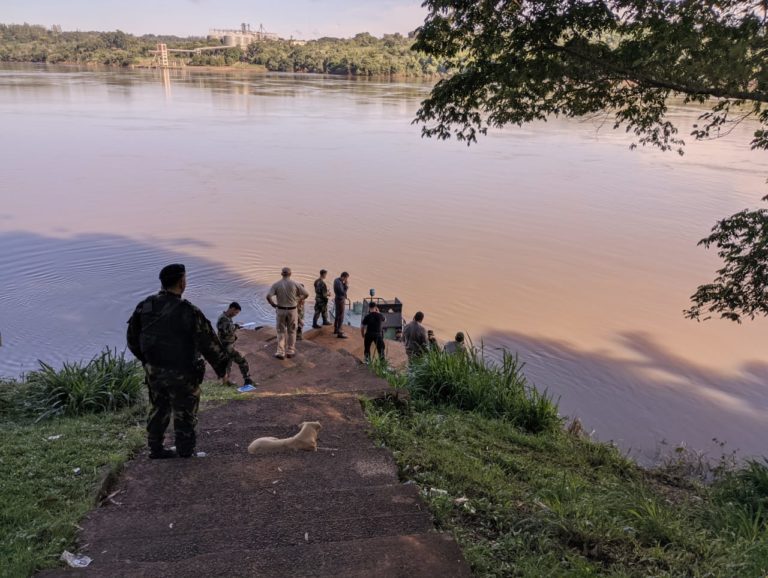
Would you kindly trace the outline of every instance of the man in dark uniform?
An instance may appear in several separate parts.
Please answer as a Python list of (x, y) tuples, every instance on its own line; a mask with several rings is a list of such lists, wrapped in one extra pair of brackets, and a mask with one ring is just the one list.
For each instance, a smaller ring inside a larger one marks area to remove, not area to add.
[(323, 269), (320, 272), (320, 277), (314, 281), (315, 297), (314, 314), (312, 327), (316, 329), (321, 327), (318, 323), (321, 314), (323, 321), (322, 326), (330, 326), (331, 324), (328, 318), (328, 313), (329, 291), (325, 279), (327, 275), (327, 270)]
[(347, 296), (349, 273), (344, 271), (340, 276), (340, 277), (334, 280), (334, 300), (335, 312), (334, 333), (339, 338), (347, 338), (347, 337), (342, 330), (344, 318), (344, 312), (346, 304)]
[(224, 376), (229, 358), (220, 343), (209, 321), (197, 307), (181, 297), (186, 287), (185, 267), (179, 263), (163, 267), (159, 277), (163, 288), (158, 294), (150, 296), (138, 304), (128, 323), (127, 341), (130, 351), (144, 366), (149, 393), (150, 409), (147, 424), (150, 458), (161, 459), (176, 457), (176, 453), (163, 447), (164, 435), (173, 414), (176, 449), (180, 457), (192, 457), (196, 443), (195, 429), (200, 396), (200, 388), (205, 372), (203, 357), (210, 363), (219, 377)]
[(370, 351), (371, 345), (375, 344), (380, 361), (384, 360), (385, 346), (383, 336), (383, 325), (386, 320), (385, 316), (379, 312), (377, 302), (371, 301), (369, 305), (369, 313), (362, 319), (361, 326), (361, 334), (364, 339), (364, 356), (366, 363), (371, 361)]
[(235, 349), (235, 343), (237, 339), (237, 330), (241, 327), (233, 321), (234, 317), (238, 315), (241, 311), (241, 305), (237, 302), (232, 302), (227, 309), (220, 316), (217, 321), (217, 330), (219, 339), (229, 357), (229, 361), (227, 365), (226, 374), (222, 380), (224, 385), (231, 385), (229, 379), (232, 362), (238, 365), (244, 381), (244, 385), (254, 385), (250, 375), (248, 361), (244, 358), (242, 354)]

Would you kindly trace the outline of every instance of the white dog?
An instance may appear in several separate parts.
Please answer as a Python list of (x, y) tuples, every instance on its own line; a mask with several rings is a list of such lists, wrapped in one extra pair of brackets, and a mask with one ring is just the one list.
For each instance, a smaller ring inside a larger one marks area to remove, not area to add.
[(302, 422), (300, 425), (300, 431), (292, 437), (285, 439), (280, 439), (273, 437), (263, 437), (255, 440), (248, 446), (248, 452), (252, 454), (273, 451), (288, 448), (295, 450), (317, 451), (317, 438), (322, 426), (319, 422)]

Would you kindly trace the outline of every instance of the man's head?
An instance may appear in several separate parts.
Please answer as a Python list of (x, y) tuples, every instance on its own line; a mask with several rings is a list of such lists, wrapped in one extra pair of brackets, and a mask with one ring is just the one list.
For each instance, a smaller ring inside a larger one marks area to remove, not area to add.
[(463, 332), (457, 332), (455, 336), (455, 340), (456, 342), (463, 343), (465, 339)]
[(228, 317), (233, 318), (240, 313), (242, 308), (238, 302), (232, 302), (229, 306), (226, 312), (225, 312)]
[(349, 277), (349, 273), (345, 271), (341, 273), (340, 278), (345, 282), (347, 281)]
[(181, 295), (184, 291), (186, 287), (186, 272), (184, 264), (172, 264), (164, 267), (159, 274), (162, 288), (167, 291)]
[(287, 278), (288, 278), (291, 276), (292, 272), (290, 268), (288, 267), (283, 267), (282, 271), (281, 272), (282, 277)]
[(373, 301), (372, 300), (369, 304), (369, 311), (374, 312), (378, 312), (379, 310), (377, 303)]
[(325, 279), (327, 275), (328, 271), (324, 269), (321, 269), (320, 272), (320, 278)]
[(418, 311), (414, 316), (414, 320), (420, 323), (421, 322), (423, 321), (424, 317), (424, 313), (420, 311)]

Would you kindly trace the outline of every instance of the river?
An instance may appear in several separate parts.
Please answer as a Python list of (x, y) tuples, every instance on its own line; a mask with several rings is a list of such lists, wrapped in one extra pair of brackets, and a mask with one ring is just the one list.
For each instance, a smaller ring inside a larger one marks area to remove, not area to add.
[[(374, 287), (379, 297), (400, 297), (408, 314), (425, 311), (425, 324), (445, 340), (461, 329), (492, 353), (503, 345), (521, 354), (529, 380), (559, 398), (562, 414), (579, 417), (600, 439), (613, 440), (642, 460), (682, 443), (715, 456), (721, 449), (715, 438), (743, 455), (766, 453), (768, 434), (768, 323), (762, 319), (740, 325), (718, 319), (696, 324), (681, 315), (697, 285), (712, 280), (717, 256), (695, 245), (719, 218), (760, 203), (768, 171), (765, 154), (748, 150), (753, 125), (744, 124), (717, 142), (689, 143), (684, 156), (647, 149), (630, 150), (631, 137), (598, 121), (556, 120), (492, 132), (474, 146), (423, 139), (411, 120), (430, 85), (302, 76), (143, 71), (18, 66), (0, 69), (0, 114), (3, 118), (0, 194), (0, 375), (15, 376), (35, 368), (37, 358), (55, 364), (91, 357), (105, 345), (123, 347), (125, 323), (137, 301), (157, 288), (157, 273), (164, 264), (179, 261), (188, 265), (188, 297), (213, 318), (233, 299), (244, 304), (240, 320), (268, 324), (274, 317), (263, 295), (285, 264), (309, 287), (320, 268), (351, 273), (351, 297), (360, 300)], [(699, 110), (676, 106), (672, 116), (690, 126)]]

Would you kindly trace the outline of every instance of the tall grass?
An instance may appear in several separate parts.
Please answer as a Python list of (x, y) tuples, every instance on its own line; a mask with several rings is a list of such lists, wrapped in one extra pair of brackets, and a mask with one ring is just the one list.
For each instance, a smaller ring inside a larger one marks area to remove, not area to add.
[(528, 432), (535, 433), (558, 430), (562, 423), (556, 402), (545, 392), (541, 392), (528, 383), (522, 371), (523, 365), (515, 355), (503, 350), (501, 363), (486, 359), (482, 348), (478, 350), (473, 348), (461, 354), (449, 354), (431, 348), (418, 358), (412, 361), (406, 385), (413, 398), (426, 400), (436, 404), (447, 404), (464, 410), (477, 412), (487, 417), (503, 419)]
[(109, 411), (113, 411), (143, 403), (144, 398), (143, 373), (139, 362), (125, 358), (125, 353), (107, 349), (87, 362), (66, 363), (58, 370), (39, 360), (40, 369), (33, 371), (26, 375), (24, 400), (27, 410), (35, 414), (38, 421), (57, 416), (70, 416)]

